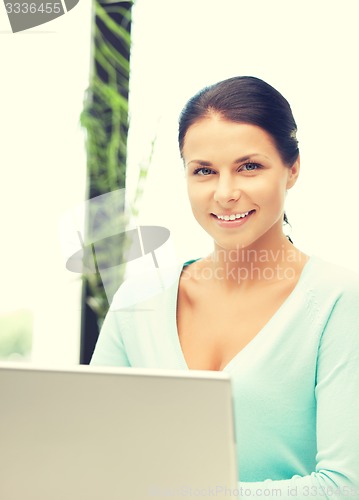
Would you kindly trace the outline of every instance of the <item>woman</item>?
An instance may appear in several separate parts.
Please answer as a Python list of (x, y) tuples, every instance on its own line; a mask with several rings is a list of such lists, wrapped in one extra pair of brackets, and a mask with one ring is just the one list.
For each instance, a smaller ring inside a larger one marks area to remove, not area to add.
[(119, 289), (105, 322), (92, 360), (93, 364), (188, 369), (224, 370), (230, 373), (233, 387), (241, 487), (254, 496), (270, 489), (283, 498), (344, 497), (359, 498), (359, 307), (359, 280), (348, 272), (313, 256), (309, 257), (295, 247), (283, 233), (284, 205), (287, 191), (293, 187), (298, 177), (300, 164), (295, 122), (289, 104), (277, 90), (254, 77), (235, 77), (205, 88), (188, 102), (180, 117), (179, 144), (186, 171), (188, 194), (195, 218), (213, 239), (214, 249), (210, 256), (158, 273), (149, 271), (147, 276), (128, 281)]

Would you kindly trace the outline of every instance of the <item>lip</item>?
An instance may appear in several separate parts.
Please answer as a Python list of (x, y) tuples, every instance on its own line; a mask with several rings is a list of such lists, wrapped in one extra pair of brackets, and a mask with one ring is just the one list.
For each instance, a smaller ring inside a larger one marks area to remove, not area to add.
[[(228, 228), (234, 228), (239, 227), (246, 223), (251, 217), (255, 212), (255, 210), (252, 210), (246, 217), (233, 220), (226, 221), (221, 219), (218, 219), (217, 216), (212, 213), (211, 215), (214, 219), (217, 224), (221, 227)], [(224, 215), (226, 214), (222, 214), (220, 215)]]

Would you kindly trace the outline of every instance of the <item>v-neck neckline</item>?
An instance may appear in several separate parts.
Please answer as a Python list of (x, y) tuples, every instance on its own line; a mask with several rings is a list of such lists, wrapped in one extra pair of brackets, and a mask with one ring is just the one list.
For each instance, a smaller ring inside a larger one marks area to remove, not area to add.
[[(220, 370), (214, 370), (221, 372), (229, 371), (234, 363), (248, 351), (250, 351), (261, 339), (273, 322), (277, 320), (278, 316), (282, 314), (289, 306), (293, 299), (301, 289), (309, 268), (311, 267), (315, 259), (314, 256), (309, 256), (309, 258), (303, 267), (296, 285), (284, 301), (278, 308), (268, 321), (248, 343), (230, 359), (230, 361)], [(187, 262), (180, 267), (176, 281), (174, 285), (176, 288), (173, 304), (172, 303), (174, 309), (171, 313), (170, 317), (172, 318), (174, 323), (172, 324), (170, 329), (176, 338), (174, 340), (180, 361), (185, 369), (190, 370), (183, 352), (179, 337), (179, 333), (177, 323), (177, 306), (178, 302), (180, 278), (183, 270), (185, 266), (195, 262), (193, 259), (192, 261)]]

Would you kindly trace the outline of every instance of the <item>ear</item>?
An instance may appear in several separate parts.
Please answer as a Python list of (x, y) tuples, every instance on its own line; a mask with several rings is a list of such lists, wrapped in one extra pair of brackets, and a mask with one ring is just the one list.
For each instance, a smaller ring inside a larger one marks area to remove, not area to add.
[(289, 189), (294, 186), (298, 178), (300, 169), (300, 156), (298, 156), (298, 158), (294, 163), (288, 170), (289, 170), (287, 182), (287, 189)]

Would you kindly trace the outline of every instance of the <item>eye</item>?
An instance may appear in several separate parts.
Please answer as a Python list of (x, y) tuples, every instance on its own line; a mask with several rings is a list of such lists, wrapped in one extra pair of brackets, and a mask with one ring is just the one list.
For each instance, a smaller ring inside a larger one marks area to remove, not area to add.
[(207, 176), (214, 172), (214, 171), (209, 168), (203, 167), (196, 169), (193, 173), (194, 175)]
[(239, 170), (242, 171), (251, 172), (260, 169), (261, 167), (259, 164), (250, 162), (241, 166)]

